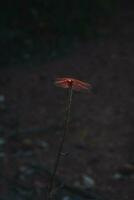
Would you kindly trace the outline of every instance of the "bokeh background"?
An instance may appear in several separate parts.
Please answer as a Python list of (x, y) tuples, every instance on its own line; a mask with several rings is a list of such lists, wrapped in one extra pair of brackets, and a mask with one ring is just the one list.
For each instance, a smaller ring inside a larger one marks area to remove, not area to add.
[(84, 192), (89, 195), (87, 199), (130, 200), (134, 199), (134, 158), (133, 107), (134, 99), (133, 84), (134, 60), (133, 56), (134, 48), (134, 8), (131, 1), (97, 0), (93, 1), (71, 0), (66, 1), (54, 0), (47, 1), (43, 0), (25, 1), (9, 1), (5, 0), (0, 7), (0, 161), (0, 200), (7, 199), (42, 199), (44, 196), (44, 192), (49, 180), (49, 173), (53, 168), (63, 130), (66, 96), (66, 90), (55, 86), (54, 82), (57, 77), (64, 77), (68, 76), (88, 82), (92, 85), (92, 89), (89, 93), (83, 92), (74, 92), (71, 111), (70, 126), (70, 130), (64, 146), (64, 152), (68, 152), (67, 156), (63, 156), (57, 174), (68, 186), (72, 188), (77, 186), (78, 190), (74, 192), (74, 196), (69, 199), (70, 189), (59, 191), (57, 199), (69, 200), (76, 199), (84, 200)]

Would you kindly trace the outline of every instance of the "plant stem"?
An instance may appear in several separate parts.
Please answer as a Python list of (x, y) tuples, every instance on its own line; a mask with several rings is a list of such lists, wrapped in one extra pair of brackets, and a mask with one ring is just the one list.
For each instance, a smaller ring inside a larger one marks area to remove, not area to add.
[(60, 144), (56, 159), (53, 172), (51, 177), (48, 189), (48, 200), (51, 200), (51, 194), (53, 190), (54, 182), (56, 174), (59, 164), (61, 157), (63, 147), (65, 139), (65, 137), (68, 131), (69, 127), (70, 109), (71, 110), (72, 95), (73, 91), (72, 89), (72, 85), (70, 85), (70, 88), (69, 86), (67, 93), (68, 91), (67, 104), (65, 114), (65, 119), (64, 130), (63, 135), (62, 135)]

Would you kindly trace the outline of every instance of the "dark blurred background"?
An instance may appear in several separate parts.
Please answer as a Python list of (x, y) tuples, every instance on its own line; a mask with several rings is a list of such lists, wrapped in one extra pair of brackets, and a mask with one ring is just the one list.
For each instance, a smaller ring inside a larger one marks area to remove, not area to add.
[(52, 0), (33, 0), (7, 1), (8, 0), (1, 2), (0, 9), (0, 61), (1, 65), (10, 65), (11, 63), (26, 62), (32, 57), (39, 56), (38, 59), (46, 60), (51, 57), (55, 57), (55, 54), (62, 54), (63, 51), (66, 52), (66, 49), (72, 47), (72, 43), (77, 40), (84, 40), (91, 39), (91, 37), (98, 37), (99, 33), (98, 29), (102, 26), (106, 26), (110, 24), (113, 16), (118, 12), (120, 8), (123, 4), (123, 2), (112, 0), (97, 0), (91, 1), (87, 0), (81, 1), (83, 0), (69, 0), (65, 1), (57, 0), (58, 1)]

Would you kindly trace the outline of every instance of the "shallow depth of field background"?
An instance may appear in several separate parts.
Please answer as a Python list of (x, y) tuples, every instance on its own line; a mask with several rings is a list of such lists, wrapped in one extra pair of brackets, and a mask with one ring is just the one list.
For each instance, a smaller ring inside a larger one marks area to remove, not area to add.
[[(134, 59), (133, 55), (134, 49), (134, 8), (130, 1), (99, 0), (91, 1), (74, 0), (62, 1), (44, 1), (46, 0), (22, 1), (17, 2), (13, 0), (12, 2), (4, 1), (0, 7), (0, 200), (6, 199), (11, 200), (36, 199), (36, 200), (44, 198), (45, 189), (49, 179), (49, 173), (53, 168), (63, 128), (65, 106), (66, 90), (59, 88), (54, 85), (55, 78), (68, 76), (88, 82), (92, 84), (92, 89), (90, 93), (80, 92), (74, 93), (71, 111), (70, 130), (67, 136), (64, 148), (64, 152), (68, 152), (68, 155), (63, 157), (59, 167), (57, 175), (70, 187), (77, 186), (80, 190), (85, 191), (92, 197), (89, 199), (126, 200), (132, 200), (134, 197), (133, 187), (134, 183), (134, 157), (133, 110), (134, 98), (133, 87)], [(59, 191), (57, 199), (64, 199), (72, 195), (72, 199), (77, 199), (84, 200), (83, 194), (75, 190), (73, 196), (68, 188), (63, 191)]]

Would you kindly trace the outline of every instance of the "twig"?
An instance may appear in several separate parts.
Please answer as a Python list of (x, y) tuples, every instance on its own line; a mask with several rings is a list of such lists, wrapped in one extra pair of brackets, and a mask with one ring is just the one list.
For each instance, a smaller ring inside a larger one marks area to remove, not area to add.
[(56, 174), (59, 164), (61, 157), (63, 147), (65, 139), (65, 137), (68, 131), (69, 127), (69, 123), (70, 111), (72, 99), (72, 94), (73, 90), (72, 89), (72, 85), (70, 85), (70, 87), (68, 89), (68, 95), (67, 102), (66, 113), (64, 129), (63, 135), (62, 135), (60, 144), (58, 152), (55, 163), (53, 172), (49, 183), (48, 190), (48, 200), (52, 199), (51, 198), (51, 197), (53, 190), (54, 182)]

